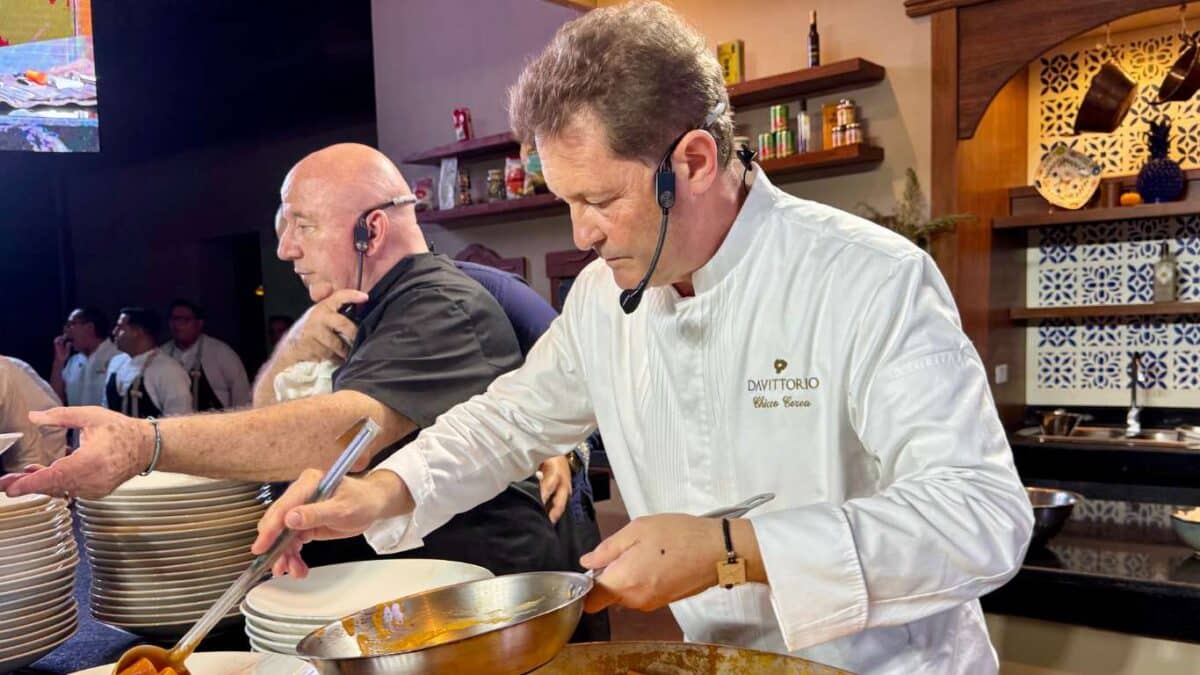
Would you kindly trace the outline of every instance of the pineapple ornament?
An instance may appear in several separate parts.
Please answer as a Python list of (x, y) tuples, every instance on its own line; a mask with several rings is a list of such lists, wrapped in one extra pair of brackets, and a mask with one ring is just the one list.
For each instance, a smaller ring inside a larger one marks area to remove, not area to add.
[(1148, 145), (1150, 158), (1139, 172), (1137, 179), (1137, 190), (1145, 203), (1154, 203), (1174, 201), (1181, 197), (1186, 183), (1184, 174), (1179, 164), (1168, 157), (1170, 142), (1171, 120), (1164, 117), (1161, 122), (1149, 122)]

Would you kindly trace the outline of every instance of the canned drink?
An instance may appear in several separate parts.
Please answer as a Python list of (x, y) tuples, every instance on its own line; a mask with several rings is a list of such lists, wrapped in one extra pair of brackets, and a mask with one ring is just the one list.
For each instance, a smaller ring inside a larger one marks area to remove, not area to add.
[(784, 104), (772, 105), (770, 111), (770, 117), (771, 131), (775, 132), (788, 128), (788, 106)]
[(793, 133), (790, 129), (783, 129), (775, 133), (776, 139), (775, 157), (779, 158), (791, 156), (795, 154), (795, 149)]
[(832, 143), (833, 147), (839, 147), (846, 144), (845, 137), (845, 127), (841, 125), (836, 125), (832, 131)]
[(758, 152), (760, 160), (769, 160), (774, 158), (774, 142), (773, 133), (769, 132), (759, 133), (758, 140)]

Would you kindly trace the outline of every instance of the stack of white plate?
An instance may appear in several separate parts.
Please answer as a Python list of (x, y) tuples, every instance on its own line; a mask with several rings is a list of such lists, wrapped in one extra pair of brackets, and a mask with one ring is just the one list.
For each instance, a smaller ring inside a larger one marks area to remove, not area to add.
[[(129, 480), (105, 499), (78, 499), (77, 507), (89, 560), (92, 564), (91, 611), (96, 620), (142, 635), (167, 638), (180, 637), (245, 569), (252, 558), (249, 548), (255, 537), (257, 524), (266, 507), (267, 497), (263, 484), (216, 480), (161, 472)], [(235, 608), (219, 626), (235, 623), (239, 615)]]
[(9, 672), (34, 662), (67, 640), (76, 631), (77, 611), (73, 591), (78, 555), (71, 528), (71, 517), (63, 502), (39, 494), (11, 499), (0, 494), (0, 672)]
[(279, 577), (260, 584), (248, 593), (242, 604), (242, 611), (246, 619), (246, 631), (253, 651), (294, 655), (296, 645), (309, 633), (325, 625), (379, 603), (444, 586), (493, 576), (487, 569), (465, 563), (428, 559), (403, 559), (399, 560), (377, 560), (339, 564), (313, 568), (305, 579)]

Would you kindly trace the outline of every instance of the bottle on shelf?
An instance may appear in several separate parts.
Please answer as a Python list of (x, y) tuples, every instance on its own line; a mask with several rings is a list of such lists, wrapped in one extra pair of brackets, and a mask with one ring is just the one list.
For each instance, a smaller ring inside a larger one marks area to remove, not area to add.
[(1169, 244), (1164, 241), (1160, 247), (1160, 260), (1154, 265), (1154, 281), (1153, 292), (1154, 302), (1175, 302), (1178, 298), (1178, 268), (1177, 257), (1170, 250)]
[(797, 116), (797, 152), (801, 154), (806, 152), (810, 152), (814, 149), (811, 144), (811, 121), (807, 109), (807, 103), (806, 99), (801, 99), (799, 103), (799, 112)]
[(817, 25), (817, 21), (816, 10), (812, 10), (810, 14), (810, 24), (808, 36), (808, 63), (809, 67), (815, 67), (820, 65), (820, 50), (819, 35)]

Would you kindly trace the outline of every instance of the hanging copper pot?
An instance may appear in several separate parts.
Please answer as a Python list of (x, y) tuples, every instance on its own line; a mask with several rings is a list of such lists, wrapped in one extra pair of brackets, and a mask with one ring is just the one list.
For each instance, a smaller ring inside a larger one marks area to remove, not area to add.
[(1076, 134), (1089, 132), (1110, 133), (1116, 130), (1121, 124), (1136, 98), (1137, 86), (1114, 62), (1104, 64), (1093, 79), (1077, 114), (1074, 129)]
[(1200, 88), (1200, 49), (1196, 43), (1200, 36), (1200, 31), (1189, 36), (1183, 35), (1185, 49), (1165, 75), (1159, 89), (1159, 94), (1155, 103), (1159, 105), (1169, 102), (1183, 102), (1189, 100)]

